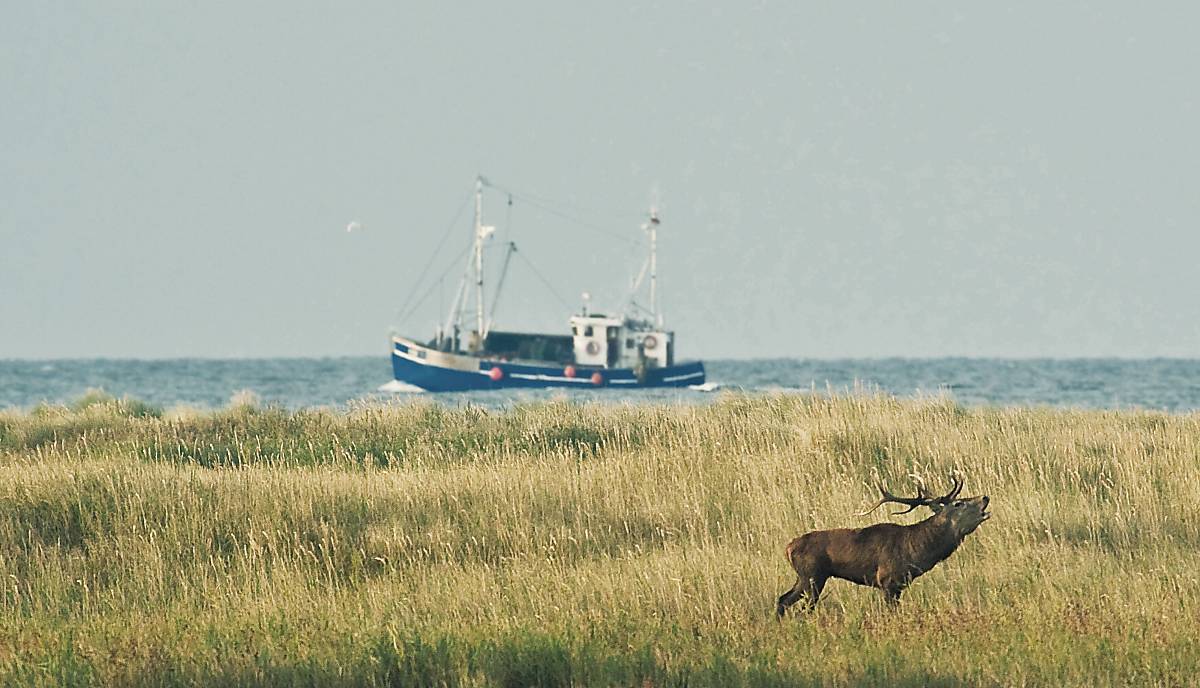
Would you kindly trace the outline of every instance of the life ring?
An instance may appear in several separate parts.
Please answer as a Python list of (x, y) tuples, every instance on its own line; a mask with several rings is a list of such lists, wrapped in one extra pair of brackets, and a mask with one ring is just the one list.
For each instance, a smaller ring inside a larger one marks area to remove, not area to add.
[(585, 348), (587, 353), (591, 355), (595, 355), (599, 353), (600, 349), (600, 345), (595, 340), (588, 342)]
[(645, 350), (651, 350), (655, 349), (658, 344), (657, 339), (654, 335), (647, 335), (643, 341), (643, 345)]
[(577, 374), (576, 368), (572, 364), (565, 367), (563, 373), (564, 377), (569, 378), (575, 378)]
[(593, 385), (599, 386), (604, 383), (604, 378), (601, 372), (597, 371), (591, 375), (590, 380)]
[(490, 369), (488, 374), (489, 378), (493, 381), (498, 382), (504, 377), (504, 372), (499, 366), (495, 366)]

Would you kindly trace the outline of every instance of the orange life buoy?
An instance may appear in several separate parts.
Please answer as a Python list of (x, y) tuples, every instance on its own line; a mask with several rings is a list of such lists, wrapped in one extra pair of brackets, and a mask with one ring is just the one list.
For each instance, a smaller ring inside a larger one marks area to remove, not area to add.
[(569, 365), (565, 367), (563, 374), (567, 378), (575, 378), (577, 373), (576, 369), (573, 365)]
[(591, 375), (590, 380), (593, 385), (601, 385), (604, 381), (603, 376), (598, 370)]
[(493, 381), (499, 381), (503, 378), (504, 374), (503, 370), (497, 366), (491, 368), (488, 374), (489, 378)]

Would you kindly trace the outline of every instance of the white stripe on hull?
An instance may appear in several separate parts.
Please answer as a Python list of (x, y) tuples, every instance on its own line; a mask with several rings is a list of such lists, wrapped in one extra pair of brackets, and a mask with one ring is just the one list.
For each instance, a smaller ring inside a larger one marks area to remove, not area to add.
[(591, 380), (587, 378), (570, 378), (563, 376), (554, 376), (542, 374), (538, 374), (518, 373), (514, 372), (507, 374), (509, 377), (521, 379), (543, 381), (568, 382), (582, 384), (590, 384)]

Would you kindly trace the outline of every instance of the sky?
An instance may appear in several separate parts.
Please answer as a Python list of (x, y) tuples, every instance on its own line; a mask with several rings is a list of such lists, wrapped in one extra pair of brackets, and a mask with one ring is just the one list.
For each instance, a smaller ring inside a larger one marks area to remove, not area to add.
[(109, 2), (13, 3), (0, 26), (0, 359), (387, 355), (390, 330), (427, 339), (448, 307), (472, 233), (469, 200), (476, 174), (516, 194), (485, 192), (484, 221), (498, 227), (489, 247), (488, 282), (497, 280), (503, 241), (518, 245), (496, 313), (496, 327), (566, 333), (566, 319), (589, 291), (594, 310), (619, 309), (645, 250), (641, 224), (652, 201), (658, 203), (660, 296), (680, 357), (1200, 357), (1200, 211), (1199, 44), (1192, 35), (1200, 13), (1193, 4), (934, 3), (509, 3)]

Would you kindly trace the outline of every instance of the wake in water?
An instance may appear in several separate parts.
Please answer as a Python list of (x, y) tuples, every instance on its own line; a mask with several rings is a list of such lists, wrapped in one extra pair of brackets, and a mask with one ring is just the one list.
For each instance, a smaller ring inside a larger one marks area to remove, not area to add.
[(376, 390), (384, 393), (403, 394), (426, 393), (425, 389), (396, 380), (392, 380), (379, 386)]

